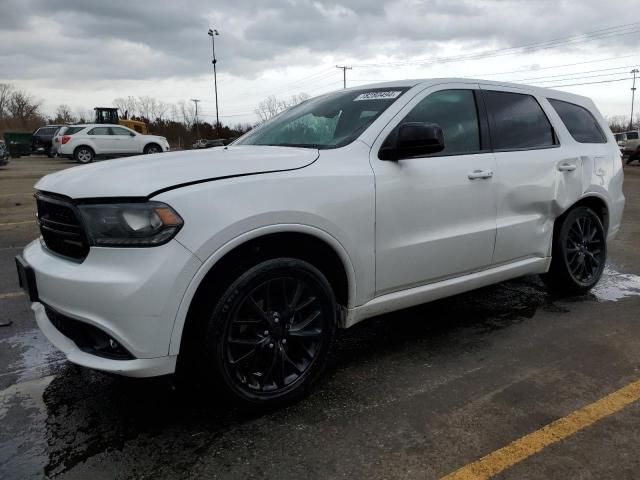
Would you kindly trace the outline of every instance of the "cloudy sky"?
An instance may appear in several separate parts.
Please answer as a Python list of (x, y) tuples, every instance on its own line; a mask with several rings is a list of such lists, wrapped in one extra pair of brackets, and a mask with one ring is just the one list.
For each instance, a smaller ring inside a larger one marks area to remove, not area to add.
[(199, 97), (203, 119), (211, 120), (215, 112), (209, 28), (219, 29), (216, 46), (221, 121), (228, 123), (256, 121), (254, 110), (260, 101), (272, 94), (282, 98), (302, 92), (315, 95), (342, 87), (342, 72), (336, 64), (353, 66), (347, 73), (348, 87), (388, 79), (453, 76), (512, 81), (554, 87), (593, 97), (605, 115), (630, 115), (630, 70), (640, 65), (640, 22), (636, 23), (639, 0), (618, 0), (604, 4), (601, 0), (351, 0), (322, 1), (260, 0), (171, 1), (167, 0), (0, 0), (0, 82), (9, 82), (41, 99), (45, 113), (51, 113), (63, 102), (77, 110), (110, 105), (115, 97), (149, 95), (170, 103)]

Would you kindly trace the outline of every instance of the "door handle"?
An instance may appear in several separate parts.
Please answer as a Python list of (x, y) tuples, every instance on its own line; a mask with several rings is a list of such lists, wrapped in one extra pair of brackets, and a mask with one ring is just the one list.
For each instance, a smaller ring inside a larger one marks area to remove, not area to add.
[(493, 171), (478, 170), (474, 170), (474, 171), (469, 173), (468, 175), (468, 179), (472, 180), (477, 179), (488, 179), (492, 177), (493, 175)]
[(563, 164), (558, 166), (558, 171), (564, 172), (568, 172), (575, 171), (577, 167), (576, 165), (572, 164)]

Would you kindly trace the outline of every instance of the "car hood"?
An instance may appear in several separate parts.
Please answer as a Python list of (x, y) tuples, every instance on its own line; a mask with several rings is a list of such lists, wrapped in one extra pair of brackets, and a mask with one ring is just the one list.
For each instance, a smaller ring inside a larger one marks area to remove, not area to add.
[(232, 177), (299, 169), (309, 165), (319, 157), (318, 149), (265, 146), (247, 146), (218, 147), (204, 150), (186, 151), (137, 156), (114, 160), (109, 160), (67, 169), (43, 177), (35, 186), (37, 190), (60, 194), (76, 199), (108, 197), (147, 197), (170, 189), (197, 183)]

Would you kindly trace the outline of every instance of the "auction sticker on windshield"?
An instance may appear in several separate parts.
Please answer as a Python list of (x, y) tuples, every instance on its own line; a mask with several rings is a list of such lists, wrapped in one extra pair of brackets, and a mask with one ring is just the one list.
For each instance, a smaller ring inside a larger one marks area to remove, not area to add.
[(363, 93), (357, 96), (353, 101), (373, 100), (388, 99), (395, 99), (403, 92), (399, 91), (375, 91), (373, 92), (369, 92)]

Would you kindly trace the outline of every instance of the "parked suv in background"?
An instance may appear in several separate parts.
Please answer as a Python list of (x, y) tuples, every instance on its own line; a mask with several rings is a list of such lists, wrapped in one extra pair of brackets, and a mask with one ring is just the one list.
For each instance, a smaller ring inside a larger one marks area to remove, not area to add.
[(366, 318), (525, 275), (539, 274), (552, 291), (564, 294), (585, 293), (598, 282), (605, 266), (607, 243), (619, 231), (623, 205), (621, 156), (611, 131), (591, 100), (569, 93), (519, 85), (463, 79), (441, 79), (385, 83), (343, 90), (310, 99), (244, 135), (228, 147), (110, 162), (48, 175), (35, 185), (41, 238), (28, 245), (16, 264), (42, 332), (76, 364), (131, 376), (154, 376), (181, 370), (218, 383), (219, 389), (246, 403), (273, 404), (299, 397), (324, 370), (338, 327), (347, 328)]
[(103, 157), (126, 156), (138, 154), (148, 154), (166, 152), (170, 150), (169, 144), (166, 138), (161, 136), (141, 134), (123, 126), (98, 124), (71, 125), (69, 128), (73, 129), (73, 134), (67, 129), (59, 140), (57, 151), (59, 155), (74, 159), (81, 163), (90, 163), (97, 157)]
[(5, 166), (7, 165), (9, 161), (10, 155), (9, 151), (4, 141), (0, 139), (0, 166)]
[(41, 151), (51, 158), (51, 157), (55, 156), (52, 149), (53, 137), (62, 125), (48, 125), (39, 128), (33, 133), (32, 140), (32, 151), (35, 152)]

